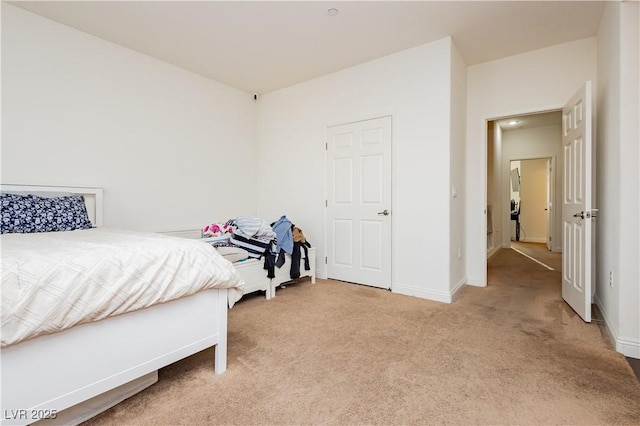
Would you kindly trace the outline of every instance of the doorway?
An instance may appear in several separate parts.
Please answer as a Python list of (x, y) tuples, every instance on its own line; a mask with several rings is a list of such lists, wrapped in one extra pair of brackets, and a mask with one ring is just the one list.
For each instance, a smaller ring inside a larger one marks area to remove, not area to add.
[[(592, 83), (587, 80), (560, 111), (560, 132), (555, 125), (546, 126), (551, 132), (548, 138), (551, 142), (552, 160), (556, 163), (556, 195), (553, 202), (557, 206), (554, 221), (560, 220), (560, 226), (556, 227), (552, 248), (556, 249), (556, 244), (560, 243), (559, 250), (562, 254), (562, 299), (586, 322), (591, 322), (591, 305), (593, 298), (594, 286), (592, 280), (594, 265), (593, 252), (596, 210), (593, 206), (594, 197), (592, 180), (593, 178), (592, 145), (593, 119), (592, 108), (593, 104)], [(500, 170), (500, 166), (510, 159), (514, 151), (509, 152), (502, 144), (502, 126), (496, 123), (492, 126), (487, 125), (487, 153), (492, 152), (492, 159), (487, 158), (487, 181), (490, 176), (489, 167)], [(488, 191), (491, 185), (487, 184), (487, 200), (497, 201), (498, 207), (503, 211), (507, 211), (495, 196), (496, 192), (503, 192), (501, 175), (494, 173), (493, 182), (499, 190)], [(519, 149), (531, 149), (538, 152), (544, 145), (539, 142), (534, 144), (521, 143), (511, 146)], [(517, 126), (521, 121), (517, 118), (504, 119), (506, 126)], [(532, 156), (548, 156), (539, 152)], [(504, 245), (505, 232), (501, 241)], [(504, 229), (506, 220), (501, 225)], [(559, 176), (562, 183), (557, 182)], [(563, 148), (558, 152), (558, 147)]]
[[(562, 213), (560, 208), (554, 208), (561, 206), (562, 170), (562, 110), (556, 110), (497, 119), (488, 122), (487, 129), (487, 259), (501, 248), (509, 248), (516, 229), (515, 218), (520, 219), (520, 237), (534, 242), (543, 243), (553, 252), (562, 252), (562, 237), (561, 233)], [(539, 178), (529, 179), (527, 184), (534, 182), (534, 186), (539, 188), (532, 201), (520, 200), (516, 203), (519, 209), (512, 210), (513, 184), (521, 185), (522, 163), (527, 169), (526, 174), (534, 168)], [(532, 219), (536, 219), (535, 231), (524, 225), (525, 213), (532, 227)], [(517, 172), (512, 173), (512, 163), (520, 160)], [(526, 207), (529, 213), (522, 211)]]
[(509, 210), (511, 223), (510, 228), (510, 241), (536, 243), (543, 243), (550, 251), (552, 250), (553, 222), (552, 218), (554, 213), (553, 193), (555, 188), (552, 183), (554, 182), (552, 157), (545, 158), (510, 160), (509, 171), (509, 181), (510, 201)]

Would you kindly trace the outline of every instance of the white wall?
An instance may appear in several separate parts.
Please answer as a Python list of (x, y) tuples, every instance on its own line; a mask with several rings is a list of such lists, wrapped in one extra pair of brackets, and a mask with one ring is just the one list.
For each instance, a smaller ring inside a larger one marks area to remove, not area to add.
[(450, 156), (451, 38), (446, 38), (265, 95), (259, 100), (257, 118), (258, 150), (258, 214), (270, 221), (284, 214), (302, 227), (312, 244), (318, 247), (319, 264), (324, 264), (325, 134), (327, 126), (340, 124), (388, 115), (392, 115), (393, 197), (392, 216), (393, 236), (392, 247), (395, 264), (392, 273), (393, 291), (438, 300), (450, 300), (449, 254), (450, 236), (449, 196)]
[(598, 101), (597, 132), (595, 140), (597, 145), (597, 156), (596, 167), (598, 179), (596, 184), (599, 212), (597, 220), (598, 232), (597, 240), (596, 281), (605, 285), (596, 286), (596, 299), (601, 310), (606, 316), (608, 325), (613, 328), (615, 336), (619, 333), (619, 308), (620, 286), (609, 286), (609, 273), (617, 279), (619, 275), (620, 248), (619, 244), (620, 226), (618, 215), (620, 175), (618, 171), (620, 164), (620, 144), (615, 142), (620, 140), (619, 116), (620, 112), (620, 55), (619, 32), (620, 20), (619, 9), (614, 7), (605, 7), (598, 36)]
[(466, 266), (464, 256), (466, 242), (465, 223), (466, 208), (465, 195), (465, 157), (466, 121), (466, 64), (455, 45), (451, 42), (451, 110), (450, 117), (451, 121), (450, 156), (450, 243), (449, 249), (450, 263), (450, 290), (453, 294), (466, 283)]
[[(558, 208), (553, 209), (554, 230), (552, 236), (552, 251), (562, 252), (562, 212), (560, 207), (562, 203), (562, 185), (563, 167), (562, 130), (560, 125), (553, 125), (503, 131), (502, 135), (503, 153), (502, 174), (505, 184), (509, 182), (510, 162), (514, 160), (552, 158), (555, 169), (554, 195), (553, 206)], [(503, 247), (509, 247), (509, 226), (514, 226), (509, 221), (510, 185), (502, 195), (505, 208), (501, 210), (503, 221)], [(526, 226), (522, 223), (526, 233), (530, 236)], [(521, 221), (527, 219), (521, 215)], [(546, 180), (541, 184), (546, 186)], [(536, 237), (544, 238), (537, 235)]]
[[(491, 220), (492, 232), (487, 234), (487, 258), (496, 253), (502, 247), (503, 209), (510, 209), (510, 204), (505, 205), (503, 199), (503, 187), (510, 191), (510, 184), (503, 181), (502, 160), (502, 136), (503, 132), (500, 126), (492, 121), (488, 123), (487, 134), (487, 206), (491, 206), (492, 213)], [(508, 241), (510, 233), (505, 236)], [(510, 223), (510, 216), (506, 220)]]
[(629, 356), (640, 358), (640, 325), (639, 310), (640, 300), (638, 259), (640, 258), (639, 239), (638, 189), (640, 160), (638, 156), (639, 132), (638, 124), (639, 108), (638, 66), (639, 46), (638, 3), (607, 3), (598, 36), (598, 79), (597, 160), (598, 225), (596, 279), (596, 299), (617, 349)]
[(467, 275), (469, 284), (486, 285), (486, 218), (483, 213), (487, 203), (486, 186), (487, 167), (486, 144), (486, 120), (505, 117), (522, 113), (552, 110), (562, 107), (586, 80), (596, 81), (596, 41), (594, 37), (472, 66), (467, 69), (467, 101), (466, 190), (467, 216), (466, 220), (467, 246)]
[(616, 337), (618, 350), (630, 356), (640, 359), (640, 261), (640, 188), (640, 119), (640, 35), (640, 4), (636, 2), (620, 3), (621, 23), (621, 62), (620, 70), (621, 76), (621, 119), (620, 176), (621, 174), (619, 216), (621, 225), (620, 252), (620, 276), (618, 283), (620, 287), (620, 334)]
[(105, 222), (106, 226), (155, 231), (199, 228), (213, 220), (224, 220), (239, 214), (255, 214), (255, 104), (249, 95), (168, 64), (40, 17), (2, 2), (2, 183), (11, 183), (88, 186), (104, 187), (105, 191)]

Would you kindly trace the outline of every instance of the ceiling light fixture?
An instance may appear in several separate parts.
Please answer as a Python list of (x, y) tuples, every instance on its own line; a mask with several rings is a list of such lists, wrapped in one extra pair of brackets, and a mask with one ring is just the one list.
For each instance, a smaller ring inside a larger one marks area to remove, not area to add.
[(330, 8), (327, 13), (328, 13), (329, 16), (334, 16), (338, 15), (339, 12), (338, 9), (334, 8)]
[(514, 126), (520, 123), (519, 122), (518, 120), (512, 120), (507, 123), (507, 124), (511, 126)]

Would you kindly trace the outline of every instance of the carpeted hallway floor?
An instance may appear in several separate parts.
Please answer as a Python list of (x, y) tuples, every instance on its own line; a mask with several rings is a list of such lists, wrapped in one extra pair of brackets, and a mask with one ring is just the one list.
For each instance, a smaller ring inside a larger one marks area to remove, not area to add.
[[(547, 249), (546, 244), (542, 243), (521, 242), (511, 241), (511, 247), (526, 256), (529, 256), (547, 266), (559, 271), (562, 271), (562, 254), (551, 252)], [(627, 357), (626, 359), (632, 368), (637, 378), (640, 380), (640, 359), (636, 359)], [(594, 304), (592, 314), (592, 321), (603, 323), (600, 312)]]
[(504, 249), (489, 260), (488, 288), (464, 287), (450, 305), (336, 281), (319, 280), (315, 286), (304, 280), (281, 291), (270, 302), (259, 296), (248, 296), (229, 312), (228, 371), (221, 376), (213, 376), (213, 350), (207, 350), (160, 370), (159, 382), (90, 421), (88, 425), (215, 424), (267, 425), (294, 424), (581, 424), (640, 424), (640, 384), (624, 356), (611, 349), (598, 323), (585, 324), (560, 298), (559, 271), (550, 271), (513, 250)]

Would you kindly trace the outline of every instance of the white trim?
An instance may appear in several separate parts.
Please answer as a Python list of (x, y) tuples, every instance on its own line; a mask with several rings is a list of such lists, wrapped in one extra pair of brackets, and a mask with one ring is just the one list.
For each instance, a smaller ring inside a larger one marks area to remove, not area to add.
[(1, 189), (5, 191), (28, 192), (32, 193), (41, 192), (66, 192), (81, 195), (89, 195), (93, 197), (94, 201), (94, 210), (95, 217), (93, 222), (96, 227), (102, 227), (104, 223), (104, 213), (103, 192), (103, 188), (89, 187), (60, 186), (30, 185), (26, 184), (0, 184)]
[(466, 284), (478, 287), (487, 287), (486, 278), (475, 276), (469, 276), (468, 275)]
[(452, 302), (456, 298), (460, 290), (466, 285), (467, 279), (468, 278), (464, 277), (451, 289), (451, 294)]
[(616, 338), (615, 343), (616, 351), (621, 353), (630, 358), (640, 359), (640, 341), (629, 338)]
[(598, 307), (602, 315), (604, 323), (604, 327), (616, 351), (619, 352), (628, 357), (640, 359), (640, 341), (631, 338), (623, 337), (618, 337), (618, 332), (617, 328), (608, 315), (601, 301), (596, 294), (593, 298), (595, 303)]
[(322, 142), (325, 146), (323, 158), (323, 167), (322, 171), (323, 175), (323, 197), (325, 201), (325, 206), (322, 207), (322, 237), (323, 249), (320, 253), (321, 258), (317, 260), (317, 268), (321, 269), (320, 273), (316, 272), (317, 276), (327, 280), (328, 274), (328, 266), (326, 260), (328, 256), (328, 248), (327, 244), (329, 239), (328, 234), (328, 185), (327, 187), (328, 176), (327, 170), (328, 164), (328, 129), (330, 125), (324, 124)]
[[(482, 135), (482, 145), (480, 155), (478, 159), (480, 166), (480, 176), (479, 176), (481, 196), (480, 205), (468, 206), (467, 210), (471, 212), (481, 212), (483, 226), (476, 229), (471, 240), (479, 242), (483, 248), (480, 258), (483, 265), (482, 271), (466, 271), (471, 272), (480, 273), (484, 270), (484, 276), (469, 276), (469, 284), (487, 287), (486, 277), (487, 263), (487, 225), (486, 214), (485, 210), (487, 205), (487, 165), (488, 159), (487, 155), (488, 147), (488, 140), (487, 136), (488, 122), (519, 115), (523, 115), (536, 114), (560, 110), (565, 106), (557, 104), (549, 106), (536, 108), (536, 107), (507, 112), (483, 115), (481, 118), (481, 126), (479, 130)], [(467, 142), (469, 137), (467, 133)], [(479, 238), (477, 241), (475, 235)], [(469, 125), (473, 126), (473, 122)]]
[(543, 237), (535, 237), (533, 238), (526, 238), (522, 240), (519, 241), (521, 242), (523, 242), (528, 243), (526, 242), (533, 243), (541, 243), (546, 244), (547, 240)]
[(453, 299), (453, 295), (452, 292), (447, 292), (436, 290), (432, 290), (419, 288), (411, 286), (400, 284), (396, 284), (391, 291), (394, 293), (401, 294), (409, 296), (413, 296), (425, 299), (446, 303), (452, 303)]
[(604, 322), (607, 333), (611, 339), (612, 342), (615, 342), (615, 337), (617, 334), (617, 329), (610, 319), (600, 299), (595, 295), (593, 299), (603, 317)]
[[(562, 188), (556, 188), (556, 181), (557, 155), (543, 155), (541, 156), (515, 157), (513, 158), (503, 158), (507, 166), (505, 172), (509, 169), (509, 165), (513, 161), (544, 160), (550, 160), (552, 169), (552, 184), (548, 195), (552, 200), (552, 206), (555, 206), (555, 196), (556, 192), (562, 192)], [(521, 239), (520, 242), (527, 242), (548, 244), (547, 238), (550, 237), (557, 240), (561, 240), (561, 235), (556, 235), (555, 226), (555, 221), (556, 207), (552, 207), (550, 213), (552, 220), (546, 237), (532, 237)], [(508, 189), (502, 195), (502, 199), (507, 205), (510, 198)], [(505, 212), (504, 211), (503, 222), (509, 218), (509, 211)], [(563, 113), (561, 109), (555, 112)], [(551, 113), (555, 111), (547, 111)]]
[(494, 246), (487, 254), (487, 260), (489, 259), (497, 253), (501, 248), (500, 246)]

